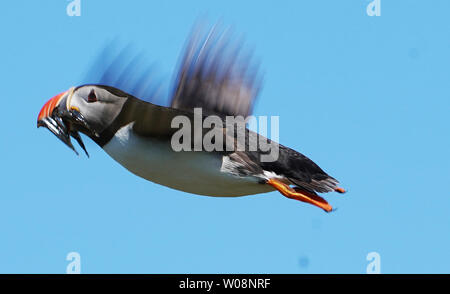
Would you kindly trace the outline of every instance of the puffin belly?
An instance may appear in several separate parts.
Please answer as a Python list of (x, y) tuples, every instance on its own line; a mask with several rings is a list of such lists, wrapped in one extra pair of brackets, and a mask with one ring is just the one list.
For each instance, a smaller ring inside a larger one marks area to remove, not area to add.
[(175, 189), (190, 193), (209, 196), (241, 196), (268, 192), (273, 191), (272, 187), (260, 183), (261, 177), (242, 177), (223, 171), (222, 166), (228, 157), (216, 152), (194, 151), (186, 151), (176, 152), (172, 150), (169, 140), (163, 140), (155, 138), (138, 136), (133, 132), (132, 123), (121, 128), (103, 148), (109, 155), (132, 173), (150, 181)]

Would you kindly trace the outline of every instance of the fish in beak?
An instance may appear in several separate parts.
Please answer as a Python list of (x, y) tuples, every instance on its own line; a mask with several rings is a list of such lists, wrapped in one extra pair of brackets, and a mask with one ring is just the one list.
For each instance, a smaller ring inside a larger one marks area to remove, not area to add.
[(89, 158), (89, 155), (81, 138), (76, 127), (81, 127), (83, 128), (92, 134), (98, 137), (98, 134), (90, 128), (85, 119), (76, 107), (70, 107), (70, 101), (74, 91), (73, 86), (72, 88), (51, 98), (48, 102), (46, 102), (39, 113), (37, 121), (37, 127), (44, 127), (48, 129), (65, 144), (78, 155), (79, 155), (72, 143), (70, 137), (74, 138)]

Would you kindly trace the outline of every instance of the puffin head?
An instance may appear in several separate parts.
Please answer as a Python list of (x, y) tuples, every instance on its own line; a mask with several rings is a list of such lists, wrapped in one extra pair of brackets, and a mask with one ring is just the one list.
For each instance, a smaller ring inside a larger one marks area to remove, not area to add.
[(44, 105), (39, 113), (37, 121), (37, 127), (44, 127), (50, 130), (54, 134), (70, 148), (78, 154), (71, 142), (70, 136), (76, 139), (83, 150), (88, 154), (81, 138), (79, 132), (83, 133), (95, 141), (99, 138), (104, 130), (111, 125), (120, 112), (127, 98), (127, 94), (117, 89), (108, 86), (96, 85), (82, 85), (84, 86), (74, 87), (53, 97)]

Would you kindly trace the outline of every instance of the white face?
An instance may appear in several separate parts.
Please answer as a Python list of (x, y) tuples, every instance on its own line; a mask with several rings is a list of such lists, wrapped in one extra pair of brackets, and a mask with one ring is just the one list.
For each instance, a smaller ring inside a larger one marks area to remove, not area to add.
[(89, 126), (99, 134), (111, 124), (120, 112), (126, 100), (126, 97), (119, 96), (112, 93), (105, 89), (95, 85), (87, 85), (78, 88), (73, 92), (72, 97), (68, 97), (69, 108), (75, 108), (82, 114)]

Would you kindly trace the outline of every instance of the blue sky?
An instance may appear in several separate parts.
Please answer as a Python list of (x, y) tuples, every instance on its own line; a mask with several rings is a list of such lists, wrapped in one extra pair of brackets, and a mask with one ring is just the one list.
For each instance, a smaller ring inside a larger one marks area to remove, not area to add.
[[(81, 17), (69, 17), (66, 13), (67, 0), (42, 1), (4, 1), (1, 6), (0, 89), (3, 103), (0, 150), (2, 154), (0, 210), (0, 273), (65, 273), (68, 253), (74, 251), (80, 253), (82, 273), (366, 273), (368, 252), (379, 252), (382, 273), (450, 273), (450, 194), (447, 188), (450, 178), (450, 117), (450, 40), (449, 1), (381, 0), (381, 17), (370, 17), (365, 13), (369, 0), (313, 1), (143, 1), (81, 0)], [(86, 142), (92, 158), (77, 156), (46, 130), (36, 128), (36, 117), (43, 104), (54, 95), (82, 82), (84, 74), (106, 41), (116, 37), (145, 51), (150, 63), (155, 61), (162, 78), (169, 86), (182, 48), (193, 23), (202, 15), (212, 22), (221, 19), (245, 34), (265, 72), (264, 86), (255, 109), (255, 115), (280, 115), (280, 142), (310, 157), (350, 191), (344, 195), (325, 195), (338, 211), (328, 214), (315, 207), (288, 199), (275, 192), (247, 197), (225, 199), (190, 195), (148, 182), (129, 173), (92, 142)]]

